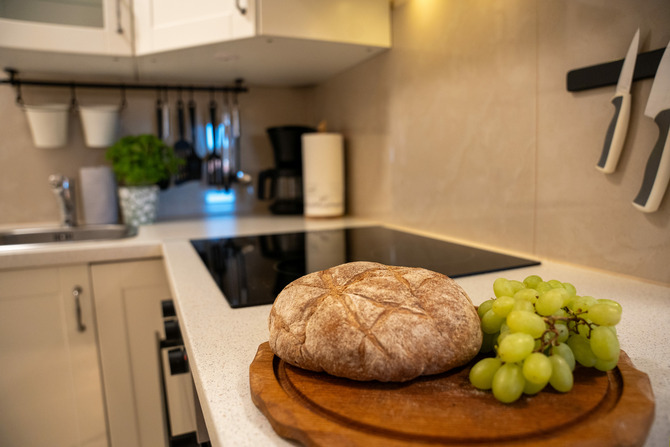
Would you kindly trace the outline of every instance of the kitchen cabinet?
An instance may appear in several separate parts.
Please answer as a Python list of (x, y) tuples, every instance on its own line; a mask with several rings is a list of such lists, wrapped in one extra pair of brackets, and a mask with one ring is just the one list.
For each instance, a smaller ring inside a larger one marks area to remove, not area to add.
[(2, 369), (0, 376), (0, 403), (2, 410), (0, 421), (0, 443), (4, 446), (73, 446), (100, 447), (108, 445), (103, 394), (96, 336), (96, 327), (87, 265), (0, 271), (0, 362)]
[(136, 46), (138, 56), (166, 51), (254, 36), (254, 19), (255, 5), (253, 1), (243, 0), (192, 0), (188, 2), (177, 0), (143, 0), (135, 2), (135, 10), (138, 26)]
[[(46, 75), (114, 78), (125, 81), (168, 81), (176, 83), (230, 83), (241, 77), (247, 84), (288, 86), (316, 84), (391, 47), (390, 0), (222, 0), (100, 0), (103, 13), (102, 26), (82, 26), (0, 18), (0, 57), (5, 67), (12, 67), (21, 73)], [(32, 0), (30, 2), (50, 4), (55, 2)], [(10, 0), (10, 4), (19, 3), (23, 0)]]
[(85, 73), (129, 76), (133, 74), (131, 57), (134, 52), (132, 37), (132, 12), (130, 0), (92, 0), (84, 2), (75, 2), (63, 0), (5, 0), (0, 9), (0, 57), (5, 67), (11, 67), (24, 72), (49, 72), (69, 74), (76, 66), (78, 71)]
[[(162, 259), (144, 260), (98, 264), (91, 265), (91, 274), (98, 325), (99, 341), (111, 443), (114, 446), (135, 447), (146, 447), (166, 445), (166, 425), (164, 421), (163, 398), (160, 380), (161, 369), (159, 361), (158, 339), (164, 338), (163, 319), (161, 311), (161, 301), (170, 298), (170, 291)], [(170, 423), (173, 435), (195, 431), (195, 415), (192, 379), (189, 374), (172, 376), (166, 374), (167, 394), (170, 400)]]
[(388, 0), (197, 0), (187, 3), (176, 0), (143, 0), (135, 3), (137, 27), (137, 53), (138, 72), (140, 77), (163, 77), (205, 82), (215, 80), (229, 82), (241, 77), (249, 84), (280, 85), (296, 85), (315, 84), (391, 47), (390, 4)]

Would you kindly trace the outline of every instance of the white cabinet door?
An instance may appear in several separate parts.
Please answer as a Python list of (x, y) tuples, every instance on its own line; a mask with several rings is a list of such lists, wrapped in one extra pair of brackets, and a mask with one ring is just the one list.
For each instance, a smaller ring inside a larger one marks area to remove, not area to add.
[(253, 1), (245, 0), (191, 0), (187, 2), (182, 0), (140, 0), (135, 2), (134, 8), (137, 26), (137, 34), (136, 47), (138, 56), (177, 49), (193, 47), (252, 36), (255, 31), (255, 6)]
[[(6, 49), (44, 51), (60, 53), (117, 56), (132, 56), (131, 0), (104, 0), (80, 2), (49, 0), (8, 0), (3, 2), (0, 11), (0, 48)], [(90, 20), (86, 18), (93, 16)]]
[[(160, 367), (157, 340), (164, 337), (161, 301), (170, 298), (170, 292), (162, 260), (145, 260), (91, 265), (91, 272), (98, 325), (99, 340), (112, 446), (135, 447), (166, 446), (166, 436), (160, 380)], [(171, 402), (171, 424), (174, 435), (195, 430), (195, 416), (192, 380), (189, 375), (168, 376), (167, 381), (168, 395), (179, 402)]]
[[(0, 444), (4, 446), (73, 446), (100, 447), (108, 445), (98, 353), (95, 334), (96, 330), (87, 265), (31, 269), (0, 272), (0, 363), (2, 370), (0, 377)], [(76, 287), (80, 287), (78, 307), (73, 292)]]

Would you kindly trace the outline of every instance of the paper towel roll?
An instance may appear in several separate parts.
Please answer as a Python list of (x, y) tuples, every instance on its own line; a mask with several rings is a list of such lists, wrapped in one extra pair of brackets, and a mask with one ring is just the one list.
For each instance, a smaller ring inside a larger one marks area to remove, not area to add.
[(115, 177), (110, 167), (104, 166), (96, 166), (94, 167), (84, 167), (80, 168), (80, 188), (82, 199), (84, 217), (86, 224), (114, 224), (118, 222), (118, 209)]
[(344, 162), (343, 139), (342, 134), (318, 132), (302, 134), (303, 191), (304, 199), (304, 215), (310, 217), (329, 217), (340, 216), (344, 214)]

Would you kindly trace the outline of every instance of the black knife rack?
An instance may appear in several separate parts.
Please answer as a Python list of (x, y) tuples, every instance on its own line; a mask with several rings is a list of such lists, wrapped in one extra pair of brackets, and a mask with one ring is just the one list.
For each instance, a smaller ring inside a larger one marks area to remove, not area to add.
[(18, 71), (12, 68), (5, 68), (8, 78), (0, 80), (0, 84), (7, 84), (17, 89), (17, 103), (22, 104), (21, 86), (36, 86), (60, 88), (69, 88), (73, 91), (78, 88), (107, 89), (113, 89), (120, 90), (125, 103), (125, 91), (129, 90), (184, 91), (208, 91), (211, 93), (217, 92), (244, 93), (248, 92), (248, 88), (244, 86), (243, 79), (236, 79), (233, 85), (201, 85), (169, 84), (116, 83), (94, 82), (68, 81), (59, 81), (28, 79), (19, 79)]
[[(595, 65), (572, 70), (567, 73), (567, 90), (573, 92), (613, 85), (617, 84), (624, 60), (624, 59), (614, 61)], [(633, 81), (654, 77), (664, 52), (666, 48), (661, 48), (656, 50), (640, 53), (637, 55), (635, 68), (634, 67)]]

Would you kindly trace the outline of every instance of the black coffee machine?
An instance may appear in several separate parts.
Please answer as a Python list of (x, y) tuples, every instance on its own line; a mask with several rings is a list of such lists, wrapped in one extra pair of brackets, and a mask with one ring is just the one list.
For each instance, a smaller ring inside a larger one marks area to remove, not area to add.
[(280, 126), (268, 128), (267, 131), (274, 153), (275, 168), (261, 171), (258, 178), (258, 198), (262, 200), (274, 200), (269, 209), (274, 214), (302, 214), (304, 205), (303, 200), (302, 169), (302, 142), (301, 137), (304, 133), (315, 132), (314, 128), (303, 126)]

